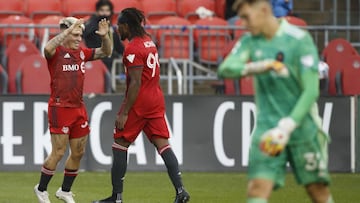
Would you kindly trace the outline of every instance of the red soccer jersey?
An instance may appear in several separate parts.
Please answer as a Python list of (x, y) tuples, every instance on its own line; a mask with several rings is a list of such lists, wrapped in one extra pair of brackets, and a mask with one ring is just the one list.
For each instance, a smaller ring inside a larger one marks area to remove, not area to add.
[[(126, 47), (124, 51), (123, 58), (123, 63), (125, 67), (127, 74), (127, 85), (128, 87), (131, 79), (128, 73), (128, 69), (143, 67), (141, 85), (136, 101), (132, 107), (135, 112), (140, 116), (147, 118), (153, 118), (160, 117), (164, 116), (165, 110), (165, 103), (163, 94), (159, 83), (160, 77), (160, 68), (157, 49), (155, 44), (149, 36), (144, 36), (143, 38), (139, 37), (133, 38)], [(127, 96), (128, 88), (127, 86), (126, 94)]]
[(83, 101), (83, 90), (85, 67), (85, 62), (91, 60), (94, 54), (94, 49), (85, 48), (81, 48), (81, 47), (76, 50), (66, 48), (62, 46), (58, 46), (54, 55), (52, 58), (47, 59), (48, 68), (50, 73), (51, 81), (51, 95), (49, 101), (49, 106), (66, 107), (80, 107)]

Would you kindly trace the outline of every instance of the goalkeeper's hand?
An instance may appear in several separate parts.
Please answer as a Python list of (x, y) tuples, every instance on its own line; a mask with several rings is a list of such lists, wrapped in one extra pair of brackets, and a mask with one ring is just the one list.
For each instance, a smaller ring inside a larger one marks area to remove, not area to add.
[(296, 127), (296, 123), (295, 122), (292, 118), (288, 117), (281, 119), (278, 124), (277, 127), (271, 129), (267, 131), (262, 135), (260, 143), (260, 150), (264, 153), (270, 156), (277, 156), (281, 154), (281, 153), (285, 148), (289, 140), (291, 134)]

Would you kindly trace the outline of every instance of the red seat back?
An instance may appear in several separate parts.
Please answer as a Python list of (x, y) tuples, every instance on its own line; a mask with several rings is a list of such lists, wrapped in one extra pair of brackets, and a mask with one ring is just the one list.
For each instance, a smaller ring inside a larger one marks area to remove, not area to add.
[[(33, 41), (35, 33), (34, 28), (25, 27), (21, 28), (19, 27), (15, 28), (7, 27), (8, 28), (4, 28), (0, 29), (0, 33), (1, 41), (7, 45), (11, 42), (9, 41), (19, 38), (27, 38)], [(26, 25), (30, 26), (34, 24), (34, 23), (31, 19), (24, 16), (15, 15), (11, 15), (6, 18), (1, 20), (0, 24), (6, 24), (14, 26), (19, 25)]]
[(342, 90), (344, 95), (359, 95), (360, 93), (360, 79), (359, 81), (360, 75), (360, 55), (352, 55), (343, 58), (343, 65), (344, 67), (342, 71)]
[(142, 7), (144, 11), (145, 15), (153, 24), (157, 24), (157, 21), (161, 20), (164, 17), (171, 16), (175, 16), (177, 15), (176, 10), (176, 4), (174, 0), (141, 0)]
[(41, 21), (44, 18), (50, 15), (62, 15), (61, 3), (60, 0), (47, 0), (46, 3), (42, 0), (26, 0), (26, 15), (33, 19), (33, 21), (37, 23)]
[(177, 2), (177, 6), (178, 14), (183, 17), (187, 18), (190, 22), (194, 22), (198, 19), (199, 19), (198, 15), (194, 12), (200, 7), (205, 7), (205, 8), (214, 12), (215, 12), (215, 1), (213, 0), (178, 0)]
[(165, 26), (183, 26), (183, 29), (159, 29), (157, 33), (157, 40), (161, 48), (160, 53), (161, 57), (166, 58), (174, 57), (175, 58), (189, 58), (189, 32), (186, 26), (192, 25), (189, 21), (183, 18), (174, 16), (170, 16), (162, 19), (158, 21), (158, 25)]
[(139, 9), (142, 10), (142, 8), (140, 2), (137, 0), (115, 0), (117, 1), (112, 1), (112, 2), (114, 6), (114, 16), (112, 20), (112, 24), (117, 24), (117, 19), (119, 14), (123, 9), (128, 8), (134, 7)]
[(253, 78), (254, 77), (245, 77), (240, 79), (240, 94), (243, 95), (254, 95)]
[(63, 12), (65, 16), (73, 16), (79, 18), (81, 18), (94, 14), (95, 10), (95, 5), (97, 1), (98, 0), (62, 0), (62, 2)]
[[(48, 25), (51, 26), (55, 26), (57, 27), (52, 27), (48, 29), (49, 31), (49, 39), (50, 39), (55, 36), (59, 33), (60, 33), (59, 25), (59, 21), (63, 18), (65, 17), (61, 16), (58, 16), (50, 15), (52, 16), (48, 16), (40, 21), (39, 24), (44, 26)], [(42, 40), (44, 36), (45, 32), (45, 28), (37, 28), (36, 31), (37, 36)]]
[(219, 59), (223, 58), (223, 50), (230, 41), (230, 34), (228, 28), (213, 28), (210, 26), (227, 26), (227, 22), (225, 20), (215, 17), (200, 19), (195, 22), (195, 25), (199, 27), (194, 32), (194, 36), (199, 52), (199, 58), (201, 62), (217, 64)]
[(86, 62), (85, 67), (86, 68), (85, 75), (84, 86), (84, 90), (83, 90), (85, 94), (94, 93), (101, 93), (110, 92), (107, 90), (110, 83), (108, 80), (109, 78), (108, 79), (109, 74), (107, 69), (103, 62), (100, 60), (96, 60), (94, 61), (90, 61)]
[(303, 20), (303, 19), (293, 16), (288, 16), (284, 17), (289, 23), (297, 26), (306, 27), (307, 25), (306, 21)]
[(29, 41), (25, 39), (17, 39), (12, 41), (9, 45), (6, 50), (7, 62), (7, 67), (9, 79), (9, 92), (11, 93), (15, 93), (16, 91), (16, 87), (15, 82), (16, 74), (18, 70), (20, 67), (20, 65), (25, 57), (31, 55), (36, 54), (40, 55), (40, 52), (34, 44)]
[(17, 84), (18, 89), (18, 93), (29, 94), (50, 94), (50, 77), (47, 65), (46, 59), (40, 55), (36, 54), (35, 55), (31, 55), (24, 58), (21, 63), (18, 72)]
[(329, 94), (332, 95), (336, 95), (335, 77), (337, 72), (342, 72), (345, 66), (344, 65), (344, 58), (348, 56), (358, 55), (356, 50), (353, 48), (349, 42), (343, 39), (336, 39), (331, 41), (323, 51), (322, 54), (323, 57), (325, 62), (329, 65)]
[(6, 18), (11, 15), (23, 15), (24, 13), (24, 5), (23, 0), (11, 0), (7, 1), (5, 0), (1, 0), (0, 3), (0, 19), (2, 19)]

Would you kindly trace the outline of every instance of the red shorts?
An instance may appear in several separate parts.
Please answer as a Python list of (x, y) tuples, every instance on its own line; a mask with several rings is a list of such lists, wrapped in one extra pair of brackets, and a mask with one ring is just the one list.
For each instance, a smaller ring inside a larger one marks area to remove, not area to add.
[(70, 139), (83, 137), (89, 134), (90, 130), (88, 121), (88, 117), (85, 106), (82, 103), (82, 106), (77, 108), (58, 107), (52, 106), (48, 106), (48, 115), (50, 134), (68, 134)]
[(166, 121), (164, 116), (156, 118), (145, 118), (138, 116), (133, 110), (129, 110), (128, 118), (126, 122), (123, 130), (121, 131), (115, 127), (114, 134), (114, 139), (120, 138), (124, 138), (127, 141), (133, 143), (137, 137), (142, 130), (146, 135), (150, 141), (155, 137), (168, 139), (169, 137), (169, 133)]

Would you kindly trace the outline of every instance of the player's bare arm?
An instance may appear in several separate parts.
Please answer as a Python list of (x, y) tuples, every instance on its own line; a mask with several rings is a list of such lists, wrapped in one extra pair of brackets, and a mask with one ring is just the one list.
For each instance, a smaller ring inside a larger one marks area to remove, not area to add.
[(107, 57), (111, 55), (112, 51), (112, 44), (111, 40), (109, 36), (109, 30), (110, 22), (104, 18), (99, 23), (99, 29), (96, 31), (94, 32), (97, 34), (101, 37), (102, 41), (102, 46), (99, 48), (97, 48), (95, 49), (94, 60), (101, 58)]
[(141, 86), (141, 81), (143, 68), (139, 67), (135, 67), (137, 68), (131, 68), (129, 69), (130, 83), (128, 87), (127, 99), (126, 97), (124, 101), (123, 100), (124, 107), (123, 109), (117, 117), (115, 123), (116, 127), (119, 129), (123, 129), (127, 119), (128, 115), (129, 112), (136, 100)]
[(82, 26), (84, 22), (84, 20), (82, 19), (80, 19), (78, 20), (68, 28), (56, 36), (52, 39), (48, 41), (44, 49), (45, 57), (47, 58), (51, 58), (55, 53), (56, 49), (65, 39), (75, 28), (78, 28), (82, 29), (81, 25)]

